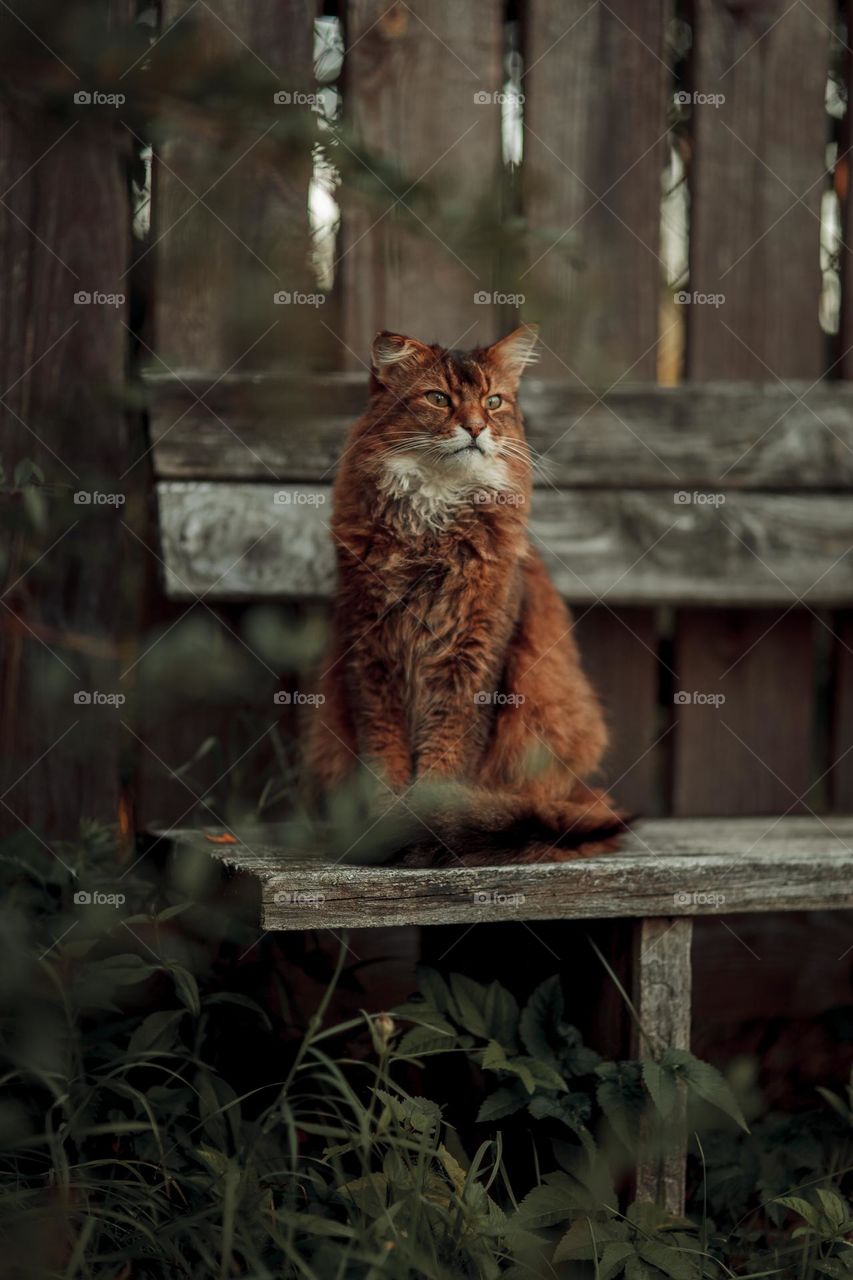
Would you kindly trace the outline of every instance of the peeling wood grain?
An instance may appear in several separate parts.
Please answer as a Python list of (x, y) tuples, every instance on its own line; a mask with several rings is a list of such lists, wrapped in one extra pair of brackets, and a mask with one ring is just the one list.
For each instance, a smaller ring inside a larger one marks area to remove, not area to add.
[[(673, 494), (627, 490), (606, 492), (537, 492), (533, 505), (531, 542), (541, 553), (561, 594), (572, 602), (592, 602), (605, 596), (608, 604), (794, 604), (800, 596), (813, 605), (843, 605), (853, 599), (853, 506), (846, 497), (731, 493), (723, 506), (676, 503)], [(334, 561), (329, 532), (329, 488), (320, 486), (161, 482), (158, 486), (167, 594), (180, 600), (206, 591), (210, 600), (268, 597), (329, 598), (334, 586)]]
[(504, 920), (638, 918), (853, 907), (853, 817), (821, 819), (796, 817), (780, 819), (677, 819), (640, 822), (620, 853), (571, 862), (480, 868), (405, 869), (348, 866), (307, 859), (276, 846), (262, 829), (244, 833), (240, 845), (215, 846), (197, 832), (181, 830), (170, 833), (179, 847), (201, 849), (235, 871), (251, 876), (261, 885), (261, 925), (267, 929), (285, 929), (493, 922)]

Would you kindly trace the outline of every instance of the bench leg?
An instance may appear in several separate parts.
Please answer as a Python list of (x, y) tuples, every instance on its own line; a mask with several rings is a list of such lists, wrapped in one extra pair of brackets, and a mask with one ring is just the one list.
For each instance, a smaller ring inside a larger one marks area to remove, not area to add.
[[(636, 1032), (635, 1054), (640, 1058), (656, 1055), (668, 1047), (690, 1049), (692, 973), (691, 968), (692, 918), (655, 917), (636, 921), (634, 935), (633, 1000), (646, 1037)], [(654, 1150), (650, 1143), (637, 1162), (636, 1198), (654, 1201), (671, 1213), (678, 1215), (684, 1212), (687, 1141), (686, 1116), (686, 1094), (682, 1086), (675, 1114), (666, 1123), (667, 1151)]]

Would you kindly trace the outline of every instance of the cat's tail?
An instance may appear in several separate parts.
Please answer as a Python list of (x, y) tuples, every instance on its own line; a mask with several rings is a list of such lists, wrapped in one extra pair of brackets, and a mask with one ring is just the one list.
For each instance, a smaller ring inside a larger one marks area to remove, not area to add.
[(626, 831), (630, 819), (616, 808), (604, 791), (576, 782), (569, 797), (557, 795), (550, 789), (534, 785), (517, 792), (453, 783), (437, 792), (418, 795), (416, 787), (408, 798), (424, 832), (398, 860), (399, 865), (497, 865), (508, 862), (556, 861), (589, 856), (616, 848), (619, 836)]

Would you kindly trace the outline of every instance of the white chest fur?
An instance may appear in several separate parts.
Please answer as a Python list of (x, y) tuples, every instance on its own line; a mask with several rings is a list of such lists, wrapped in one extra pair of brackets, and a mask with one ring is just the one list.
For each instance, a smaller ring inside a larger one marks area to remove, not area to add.
[(461, 505), (468, 505), (477, 494), (506, 490), (508, 486), (507, 470), (502, 459), (473, 455), (462, 464), (441, 464), (437, 467), (426, 466), (417, 459), (404, 457), (390, 460), (383, 465), (378, 487), (387, 497), (399, 503), (406, 525), (441, 530), (452, 524)]

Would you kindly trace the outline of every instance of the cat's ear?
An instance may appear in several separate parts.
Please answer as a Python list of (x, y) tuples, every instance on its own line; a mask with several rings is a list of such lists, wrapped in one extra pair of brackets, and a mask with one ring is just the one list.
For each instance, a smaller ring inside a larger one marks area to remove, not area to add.
[(538, 340), (539, 328), (537, 324), (524, 324), (488, 348), (489, 359), (513, 384), (517, 385), (524, 370), (538, 359), (538, 354), (535, 349)]
[(409, 337), (381, 330), (376, 336), (372, 344), (371, 357), (372, 373), (383, 384), (398, 371), (403, 374), (414, 372), (419, 365), (434, 358), (432, 351), (427, 345)]

